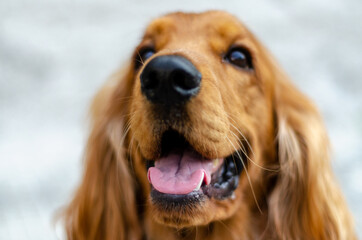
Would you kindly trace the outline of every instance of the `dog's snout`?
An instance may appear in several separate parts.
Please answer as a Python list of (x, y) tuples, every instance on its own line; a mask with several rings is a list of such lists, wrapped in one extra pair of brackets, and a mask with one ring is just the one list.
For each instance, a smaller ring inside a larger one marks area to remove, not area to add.
[(142, 93), (145, 95), (148, 100), (154, 103), (170, 104), (183, 103), (199, 93), (201, 78), (201, 74), (190, 61), (183, 57), (175, 55), (166, 55), (164, 56), (160, 56), (153, 59), (147, 64), (140, 76)]

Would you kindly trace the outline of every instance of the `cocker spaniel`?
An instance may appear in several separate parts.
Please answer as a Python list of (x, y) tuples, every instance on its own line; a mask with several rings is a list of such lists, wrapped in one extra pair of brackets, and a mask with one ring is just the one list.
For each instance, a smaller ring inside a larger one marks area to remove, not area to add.
[(68, 240), (117, 240), (236, 239), (339, 239), (348, 240), (356, 238), (351, 217), (331, 170), (327, 136), (319, 114), (313, 104), (293, 86), (284, 73), (276, 65), (269, 53), (240, 21), (227, 13), (218, 10), (197, 14), (173, 13), (154, 20), (148, 27), (129, 64), (109, 81), (96, 96), (92, 106), (92, 127), (86, 150), (84, 176), (76, 195), (64, 214)]

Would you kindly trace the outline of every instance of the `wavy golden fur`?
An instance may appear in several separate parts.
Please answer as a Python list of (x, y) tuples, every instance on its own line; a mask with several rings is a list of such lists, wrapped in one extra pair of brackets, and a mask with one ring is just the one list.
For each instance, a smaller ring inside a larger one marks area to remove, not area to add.
[[(234, 17), (224, 12), (212, 11), (199, 14), (173, 13), (157, 19), (149, 25), (143, 38), (132, 58), (137, 59), (138, 52), (142, 47), (152, 45), (157, 52), (137, 70), (133, 61), (109, 81), (96, 96), (92, 106), (91, 132), (86, 148), (84, 176), (74, 198), (65, 212), (65, 221), (68, 240), (86, 240), (193, 239), (356, 239), (352, 220), (342, 195), (336, 183), (330, 164), (328, 139), (320, 116), (313, 104), (295, 88), (285, 75), (276, 65), (267, 51), (245, 27)], [(168, 124), (184, 135), (194, 149), (207, 158), (225, 157), (239, 149), (250, 148), (245, 164), (247, 168), (240, 174), (240, 182), (232, 197), (223, 200), (211, 198), (196, 207), (167, 211), (154, 205), (150, 197), (150, 186), (145, 165), (145, 159), (155, 159), (159, 156), (160, 134), (165, 127), (140, 91), (140, 73), (150, 60), (159, 55), (181, 55), (191, 61), (202, 74), (201, 91), (187, 105), (187, 119)], [(222, 60), (222, 56), (235, 43), (248, 49), (253, 59), (253, 70), (244, 71)]]

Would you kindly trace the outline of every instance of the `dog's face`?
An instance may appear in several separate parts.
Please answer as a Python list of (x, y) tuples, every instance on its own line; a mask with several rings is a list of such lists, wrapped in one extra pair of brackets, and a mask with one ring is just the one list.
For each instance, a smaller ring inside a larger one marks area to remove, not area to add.
[(129, 134), (128, 143), (137, 178), (149, 196), (148, 211), (159, 223), (179, 227), (205, 225), (213, 221), (224, 220), (240, 212), (247, 218), (249, 211), (256, 211), (263, 203), (258, 201), (268, 188), (265, 183), (266, 171), (275, 164), (274, 141), (274, 125), (272, 105), (272, 94), (273, 82), (269, 80), (268, 63), (265, 59), (262, 48), (248, 30), (234, 17), (222, 12), (209, 12), (201, 14), (184, 14), (178, 13), (159, 18), (150, 24), (134, 55), (134, 78), (131, 84), (132, 94), (129, 109)]
[(318, 112), (310, 101), (295, 88), (265, 49), (238, 20), (226, 13), (213, 11), (199, 14), (174, 13), (160, 18), (151, 23), (133, 56), (133, 63), (118, 74), (99, 91), (92, 105), (92, 130), (87, 143), (85, 175), (75, 197), (65, 212), (65, 219), (68, 239), (165, 239), (169, 240), (186, 239), (356, 239), (353, 228), (353, 223), (333, 176), (329, 162), (328, 139)]

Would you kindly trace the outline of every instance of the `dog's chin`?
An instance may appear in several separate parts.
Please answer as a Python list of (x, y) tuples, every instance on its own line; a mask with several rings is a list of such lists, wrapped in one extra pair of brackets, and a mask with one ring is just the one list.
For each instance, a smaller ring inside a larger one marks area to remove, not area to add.
[[(224, 209), (226, 205), (233, 206), (236, 198), (235, 190), (238, 188), (240, 176), (246, 162), (242, 153), (238, 152), (233, 153), (226, 157), (215, 159), (206, 159), (199, 153), (177, 132), (172, 131), (164, 134), (162, 138), (160, 159), (154, 160), (147, 160), (146, 167), (151, 188), (150, 195), (150, 201), (153, 217), (160, 223), (177, 228), (204, 225), (220, 218), (224, 219), (233, 213)], [(195, 176), (197, 171), (202, 171), (201, 176)], [(218, 208), (223, 208), (224, 211), (218, 211)], [(189, 171), (191, 175), (187, 175)]]
[(170, 195), (164, 194), (152, 189), (151, 191), (150, 206), (149, 204), (151, 214), (153, 219), (160, 224), (170, 227), (173, 227), (178, 229), (187, 228), (198, 226), (205, 226), (213, 222), (227, 219), (234, 215), (240, 204), (239, 200), (240, 196), (239, 192), (236, 189), (233, 197), (221, 200), (208, 197), (200, 191), (198, 192), (193, 192), (186, 195)]
[(201, 193), (201, 191), (195, 192), (190, 193), (186, 195), (174, 195), (166, 194), (159, 192), (152, 187), (151, 194), (151, 198), (152, 214), (154, 219), (158, 222), (164, 225), (172, 227), (181, 228), (202, 225), (207, 224), (212, 218), (207, 212), (208, 205), (210, 200), (206, 198), (204, 194)]

